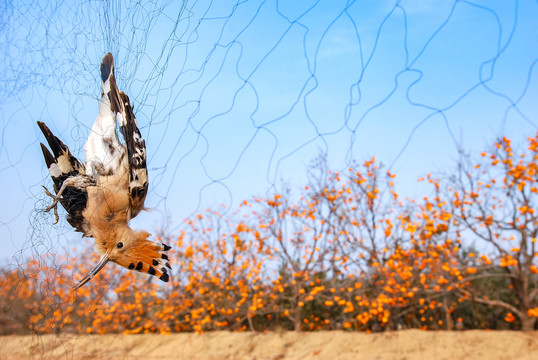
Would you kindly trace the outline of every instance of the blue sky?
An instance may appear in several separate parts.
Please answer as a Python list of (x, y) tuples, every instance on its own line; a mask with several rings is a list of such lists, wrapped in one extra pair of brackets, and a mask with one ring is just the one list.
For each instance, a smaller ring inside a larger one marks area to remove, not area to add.
[(108, 2), (12, 2), (0, 17), (1, 50), (0, 115), (0, 184), (4, 206), (0, 207), (1, 258), (13, 263), (26, 253), (53, 250), (79, 240), (64, 219), (53, 227), (53, 216), (39, 212), (48, 204), (41, 185), (52, 186), (38, 145), (43, 139), (35, 123), (41, 119), (83, 160), (83, 145), (97, 113), (97, 99), (100, 93), (99, 61), (108, 50), (115, 56), (117, 83), (130, 95), (148, 150), (151, 189), (145, 205), (151, 210), (133, 220), (134, 226), (154, 232), (158, 228), (177, 230), (186, 216), (223, 203), (231, 207), (245, 198), (264, 194), (283, 180), (298, 186), (305, 182), (306, 165), (321, 151), (327, 151), (332, 169), (341, 169), (352, 159), (361, 160), (374, 155), (396, 173), (400, 192), (414, 196), (420, 193), (416, 179), (431, 171), (442, 171), (453, 167), (459, 145), (474, 153), (488, 147), (498, 135), (507, 135), (519, 141), (536, 133), (538, 122), (538, 26), (538, 5), (536, 1), (372, 1), (197, 1), (167, 4)]

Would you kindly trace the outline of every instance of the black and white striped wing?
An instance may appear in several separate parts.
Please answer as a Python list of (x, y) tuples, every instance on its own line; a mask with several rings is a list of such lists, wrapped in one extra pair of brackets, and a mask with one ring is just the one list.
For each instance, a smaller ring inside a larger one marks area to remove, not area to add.
[(148, 175), (146, 163), (146, 149), (145, 142), (140, 133), (134, 113), (129, 98), (123, 91), (119, 92), (115, 79), (114, 73), (113, 56), (108, 52), (103, 59), (101, 66), (101, 74), (103, 82), (103, 94), (109, 102), (110, 111), (115, 114), (114, 118), (118, 121), (119, 127), (124, 140), (127, 157), (129, 177), (130, 211), (130, 218), (135, 217), (144, 207), (144, 202), (147, 194), (148, 186)]
[(129, 168), (129, 189), (131, 204), (131, 218), (135, 217), (144, 207), (144, 203), (148, 189), (148, 176), (146, 160), (146, 149), (145, 142), (140, 133), (134, 113), (129, 101), (129, 97), (122, 91), (120, 97), (122, 112), (118, 118), (121, 132), (124, 138), (128, 156)]
[(77, 158), (72, 155), (68, 147), (52, 133), (48, 127), (42, 122), (38, 121), (37, 123), (45, 137), (52, 152), (41, 142), (41, 147), (49, 173), (53, 181), (55, 191), (57, 194), (65, 181), (69, 179), (72, 186), (66, 186), (59, 201), (68, 213), (67, 220), (77, 231), (81, 232), (86, 236), (91, 237), (92, 235), (90, 226), (83, 216), (82, 213), (86, 207), (88, 198), (87, 187), (94, 183), (92, 179), (85, 175), (84, 167)]

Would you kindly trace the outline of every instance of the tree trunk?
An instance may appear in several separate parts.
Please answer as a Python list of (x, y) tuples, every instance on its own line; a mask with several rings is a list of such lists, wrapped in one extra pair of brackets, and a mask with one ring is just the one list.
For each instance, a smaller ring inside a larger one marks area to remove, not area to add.
[(454, 323), (448, 306), (447, 295), (443, 296), (443, 300), (442, 305), (443, 303), (443, 308), (445, 316), (445, 322), (446, 330), (450, 331), (453, 330), (454, 326)]
[(299, 332), (301, 332), (302, 328), (302, 318), (301, 320), (302, 309), (299, 305), (300, 296), (299, 293), (299, 288), (295, 286), (294, 290), (295, 294), (293, 298), (293, 300), (292, 307), (293, 305), (292, 313), (294, 324), (294, 331)]
[(302, 328), (301, 315), (301, 307), (297, 304), (295, 304), (294, 315), (294, 330), (297, 332), (301, 332)]
[(533, 331), (535, 327), (536, 322), (538, 318), (534, 317), (530, 317), (526, 314), (522, 314), (522, 316), (520, 318), (521, 326), (522, 326), (521, 330), (524, 331)]

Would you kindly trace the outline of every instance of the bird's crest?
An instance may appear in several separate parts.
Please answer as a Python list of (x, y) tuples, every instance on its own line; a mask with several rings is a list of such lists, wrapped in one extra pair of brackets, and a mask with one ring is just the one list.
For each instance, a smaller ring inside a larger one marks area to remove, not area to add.
[(168, 256), (164, 253), (170, 249), (170, 246), (163, 244), (159, 244), (148, 240), (144, 240), (137, 244), (127, 251), (124, 257), (118, 260), (118, 264), (126, 268), (155, 276), (165, 282), (169, 282), (169, 269), (171, 269)]

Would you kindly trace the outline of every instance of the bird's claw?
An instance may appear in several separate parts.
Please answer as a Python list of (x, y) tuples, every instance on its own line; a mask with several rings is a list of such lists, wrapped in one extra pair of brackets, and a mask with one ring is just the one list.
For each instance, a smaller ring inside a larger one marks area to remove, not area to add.
[(43, 211), (48, 212), (53, 209), (54, 211), (55, 218), (55, 222), (52, 224), (57, 224), (59, 220), (59, 216), (57, 210), (57, 206), (59, 199), (60, 201), (61, 196), (57, 196), (51, 193), (46, 187), (42, 185), (43, 189), (44, 188), (46, 195), (54, 199), (51, 205), (47, 207), (47, 208)]

